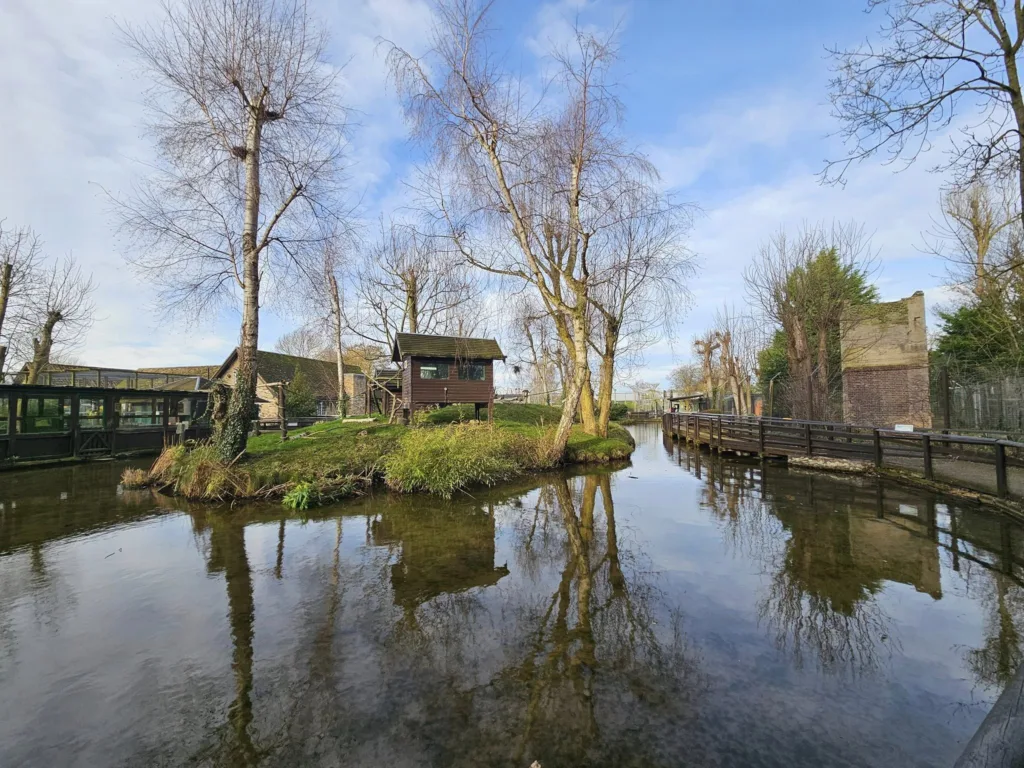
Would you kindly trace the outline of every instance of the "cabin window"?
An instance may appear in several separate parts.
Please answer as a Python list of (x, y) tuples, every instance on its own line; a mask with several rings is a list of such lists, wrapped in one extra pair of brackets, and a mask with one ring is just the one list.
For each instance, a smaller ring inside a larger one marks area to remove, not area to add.
[(20, 416), (19, 431), (26, 434), (64, 431), (64, 407), (63, 398), (41, 398), (31, 397), (22, 401), (22, 412)]
[(79, 400), (79, 413), (78, 424), (81, 429), (103, 429), (105, 426), (104, 407), (104, 400), (100, 398), (93, 398), (81, 397)]
[(433, 363), (431, 364), (423, 364), (420, 368), (420, 379), (449, 379), (449, 365), (444, 363)]
[(480, 364), (465, 364), (459, 366), (458, 373), (458, 378), (462, 380), (484, 381), (486, 377), (485, 366)]
[(151, 398), (127, 397), (121, 397), (118, 404), (119, 424), (122, 428), (150, 427), (162, 425), (162, 402)]

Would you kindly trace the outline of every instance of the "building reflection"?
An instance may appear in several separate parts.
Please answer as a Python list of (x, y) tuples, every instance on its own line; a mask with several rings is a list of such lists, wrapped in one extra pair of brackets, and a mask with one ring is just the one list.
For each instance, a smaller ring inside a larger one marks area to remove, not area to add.
[(1001, 686), (1009, 682), (1021, 662), (1024, 621), (1024, 575), (1021, 531), (1008, 519), (968, 506), (952, 507), (930, 493), (903, 489), (872, 479), (787, 469), (767, 463), (726, 459), (707, 453), (692, 452), (666, 442), (677, 462), (702, 480), (701, 501), (721, 525), (727, 541), (761, 564), (769, 578), (757, 604), (762, 624), (780, 648), (799, 664), (810, 662), (829, 672), (856, 675), (872, 672), (901, 647), (898, 629), (878, 596), (887, 584), (904, 584), (939, 601), (943, 597), (942, 568), (947, 563), (965, 579), (968, 590), (980, 591), (989, 610), (984, 647), (967, 651), (967, 660), (979, 684)]
[(371, 522), (371, 542), (377, 546), (396, 547), (399, 559), (390, 567), (390, 582), (395, 603), (410, 610), (443, 594), (453, 594), (475, 588), (492, 586), (509, 573), (507, 565), (495, 566), (495, 522), (492, 505), (479, 506), (467, 503), (434, 506), (416, 497), (392, 497)]

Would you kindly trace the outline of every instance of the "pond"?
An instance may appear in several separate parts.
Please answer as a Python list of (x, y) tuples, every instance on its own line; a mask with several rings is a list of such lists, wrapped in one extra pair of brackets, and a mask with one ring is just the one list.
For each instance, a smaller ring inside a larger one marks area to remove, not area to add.
[(117, 492), (118, 463), (0, 474), (0, 766), (530, 766), (843, 766), (951, 766), (1020, 663), (1024, 620), (1024, 531), (969, 503), (874, 481), (694, 455), (663, 439), (658, 425), (637, 425), (638, 448), (630, 466), (539, 476), (453, 500), (380, 493), (300, 517), (271, 505), (212, 510), (145, 492)]

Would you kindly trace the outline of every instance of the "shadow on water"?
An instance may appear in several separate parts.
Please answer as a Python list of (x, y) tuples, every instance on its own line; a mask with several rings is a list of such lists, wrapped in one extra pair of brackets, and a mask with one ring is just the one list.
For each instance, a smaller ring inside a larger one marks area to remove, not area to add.
[(298, 517), (272, 505), (212, 509), (145, 492), (117, 492), (121, 464), (91, 465), (9, 475), (0, 486), (0, 764), (251, 765), (545, 765), (949, 765), (1020, 663), (1024, 607), (1021, 531), (1006, 520), (959, 502), (862, 478), (836, 477), (688, 452), (662, 437), (656, 425), (637, 425), (638, 451), (628, 469), (544, 475), (444, 502), (424, 496), (374, 495)]

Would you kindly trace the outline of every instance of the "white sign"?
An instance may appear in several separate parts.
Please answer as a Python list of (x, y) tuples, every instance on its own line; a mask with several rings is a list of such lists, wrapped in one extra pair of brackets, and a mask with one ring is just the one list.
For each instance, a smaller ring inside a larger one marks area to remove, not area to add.
[(894, 431), (901, 432), (914, 432), (914, 426), (910, 424), (894, 424)]

